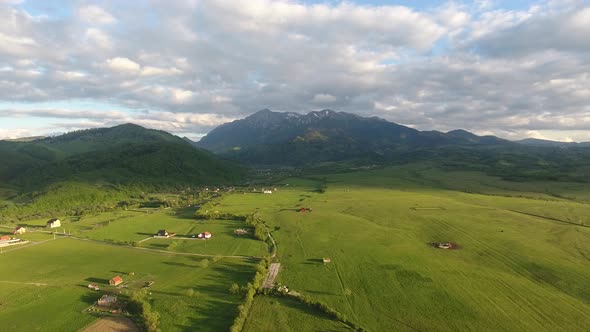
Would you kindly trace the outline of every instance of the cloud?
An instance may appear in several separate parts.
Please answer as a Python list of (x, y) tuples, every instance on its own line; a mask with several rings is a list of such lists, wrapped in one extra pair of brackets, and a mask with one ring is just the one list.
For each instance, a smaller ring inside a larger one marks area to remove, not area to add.
[(89, 24), (111, 24), (116, 22), (116, 20), (111, 14), (100, 7), (95, 5), (89, 5), (78, 8), (78, 15), (81, 20)]
[(37, 131), (19, 128), (9, 130), (0, 128), (0, 139), (39, 135), (47, 135), (53, 133), (58, 129), (65, 131), (108, 126), (112, 126), (125, 123), (135, 123), (150, 128), (165, 130), (175, 133), (185, 133), (191, 136), (208, 131), (221, 124), (235, 120), (235, 118), (227, 117), (218, 114), (208, 113), (201, 114), (189, 113), (179, 113), (160, 111), (145, 111), (129, 112), (117, 110), (111, 110), (65, 109), (35, 109), (31, 108), (27, 109), (18, 108), (10, 109), (0, 109), (0, 117), (19, 119), (30, 117), (48, 119), (49, 124)]
[[(116, 113), (85, 108), (45, 117), (40, 113), (7, 113), (4, 117), (63, 119), (55, 125), (68, 123), (68, 116), (74, 116), (78, 125), (107, 125), (121, 121), (132, 121), (184, 133), (193, 130), (203, 133), (221, 120), (239, 118), (263, 108), (299, 112), (329, 108), (370, 116), (375, 115), (420, 129), (449, 130), (459, 128), (517, 138), (536, 132), (551, 138), (588, 139), (590, 108), (590, 45), (586, 37), (590, 32), (590, 7), (583, 1), (541, 1), (521, 9), (501, 8), (501, 2), (483, 0), (469, 3), (451, 1), (432, 8), (418, 9), (404, 6), (369, 5), (352, 2), (310, 3), (292, 0), (251, 0), (238, 6), (231, 0), (157, 1), (128, 6), (118, 2), (105, 2), (100, 5), (70, 5), (60, 9), (73, 15), (56, 14), (38, 3), (26, 4), (42, 15), (34, 16), (17, 4), (0, 4), (0, 83), (0, 101), (28, 105), (55, 103), (71, 100), (119, 105), (123, 110)], [(24, 128), (21, 122), (13, 128)]]
[(319, 104), (327, 104), (335, 102), (338, 99), (334, 96), (329, 94), (316, 94), (313, 98), (312, 102)]
[(114, 72), (123, 73), (127, 73), (131, 74), (139, 72), (141, 66), (137, 63), (127, 58), (123, 57), (115, 57), (106, 61), (106, 67), (107, 67)]

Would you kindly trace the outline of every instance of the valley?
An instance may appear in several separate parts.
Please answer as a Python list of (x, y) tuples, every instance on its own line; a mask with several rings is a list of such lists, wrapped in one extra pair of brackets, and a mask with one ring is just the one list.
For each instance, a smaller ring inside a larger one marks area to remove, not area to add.
[[(40, 244), (2, 253), (0, 262), (11, 269), (0, 285), (0, 323), (18, 330), (67, 331), (91, 324), (97, 317), (83, 311), (105, 291), (124, 296), (147, 281), (154, 281), (148, 300), (159, 315), (161, 331), (204, 330), (228, 330), (247, 301), (246, 293), (230, 293), (232, 283), (244, 288), (255, 279), (256, 264), (281, 263), (276, 283), (288, 287), (289, 295), (258, 290), (246, 310), (244, 322), (235, 331), (350, 330), (351, 326), (369, 331), (540, 330), (583, 331), (590, 323), (590, 274), (587, 268), (590, 257), (589, 192), (575, 183), (539, 182), (516, 183), (475, 172), (446, 172), (425, 163), (333, 173), (312, 172), (289, 177), (266, 175), (249, 185), (216, 194), (198, 207), (119, 209), (76, 217), (63, 215), (64, 221), (55, 241), (50, 234), (32, 232), (21, 235)], [(207, 211), (218, 215), (255, 216), (276, 239), (276, 257), (272, 244), (255, 239), (253, 226), (247, 221), (195, 218)], [(120, 273), (129, 288), (109, 287), (105, 281)], [(33, 230), (44, 225), (46, 218), (13, 222)], [(214, 234), (208, 241), (190, 238), (204, 230)], [(165, 239), (152, 238), (161, 228), (176, 235)], [(457, 249), (437, 249), (433, 243), (456, 243)], [(86, 289), (86, 283), (97, 282), (104, 291), (97, 292)], [(329, 311), (310, 305), (309, 301), (322, 303)], [(250, 234), (236, 236), (235, 229), (244, 229)], [(262, 194), (262, 188), (272, 188), (272, 194)], [(12, 229), (0, 228), (0, 233), (8, 234)], [(161, 197), (175, 197), (172, 192)]]

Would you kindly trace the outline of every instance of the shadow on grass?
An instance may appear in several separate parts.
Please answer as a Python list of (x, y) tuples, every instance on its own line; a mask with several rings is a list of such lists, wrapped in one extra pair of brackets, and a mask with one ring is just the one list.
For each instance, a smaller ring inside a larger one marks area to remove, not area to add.
[(179, 331), (189, 332), (196, 331), (228, 331), (233, 323), (234, 319), (237, 314), (237, 309), (238, 303), (210, 299), (197, 306), (191, 306), (190, 309), (194, 312), (198, 312), (200, 317), (189, 317), (189, 324), (183, 325), (177, 324), (176, 326)]
[(198, 266), (192, 265), (184, 263), (174, 262), (162, 262), (162, 264), (163, 264), (180, 267), (197, 268), (201, 268)]
[(104, 284), (108, 284), (109, 280), (107, 279), (97, 278), (93, 277), (90, 277), (85, 279), (85, 281), (88, 281), (90, 283)]
[(100, 298), (101, 294), (97, 293), (86, 293), (80, 297), (80, 300), (88, 305), (92, 305), (93, 304)]
[(188, 208), (180, 208), (175, 210), (175, 214), (174, 215), (176, 218), (188, 220), (193, 220), (197, 221), (196, 217), (195, 219), (195, 214), (198, 209), (199, 208), (192, 207)]

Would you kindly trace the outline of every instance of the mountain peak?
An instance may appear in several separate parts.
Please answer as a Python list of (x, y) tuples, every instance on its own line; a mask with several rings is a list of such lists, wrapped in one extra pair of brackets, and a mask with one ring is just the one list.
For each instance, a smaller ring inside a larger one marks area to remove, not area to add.
[(308, 116), (314, 116), (319, 118), (330, 117), (335, 115), (339, 113), (338, 112), (328, 109), (322, 109), (324, 110), (317, 111), (313, 111), (309, 113), (308, 112)]
[(470, 138), (474, 138), (478, 136), (476, 135), (463, 129), (457, 129), (455, 130), (454, 130), (447, 132), (447, 134), (452, 135), (456, 137)]

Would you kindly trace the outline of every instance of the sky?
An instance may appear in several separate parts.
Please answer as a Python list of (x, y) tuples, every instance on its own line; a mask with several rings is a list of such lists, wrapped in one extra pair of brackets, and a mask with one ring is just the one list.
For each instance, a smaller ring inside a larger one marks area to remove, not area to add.
[(590, 142), (590, 2), (582, 0), (523, 1), (519, 0), (435, 1), (422, 0), (406, 1), (217, 0), (89, 1), (0, 0), (0, 138), (52, 135), (80, 129), (110, 126), (129, 122), (198, 139), (217, 126), (264, 109), (305, 113), (326, 108), (369, 116), (376, 116), (421, 130), (447, 131), (462, 128), (481, 135), (490, 134), (509, 139), (535, 138)]

